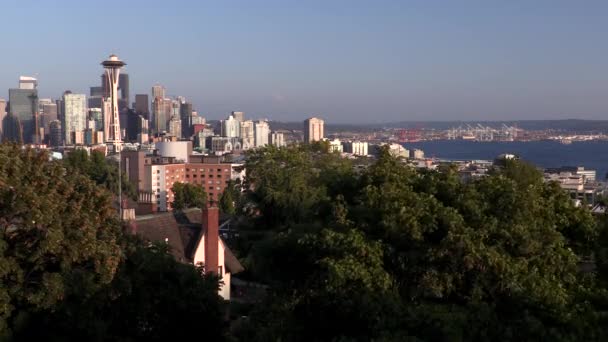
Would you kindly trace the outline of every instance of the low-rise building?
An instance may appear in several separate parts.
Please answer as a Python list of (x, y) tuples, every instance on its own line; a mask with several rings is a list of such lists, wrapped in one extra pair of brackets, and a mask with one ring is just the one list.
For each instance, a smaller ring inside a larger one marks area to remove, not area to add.
[[(221, 237), (219, 233), (222, 228), (220, 224), (220, 213), (216, 206), (202, 209), (192, 209), (186, 210), (178, 217), (172, 213), (165, 213), (136, 217), (133, 226), (134, 233), (149, 241), (165, 243), (171, 247), (170, 252), (180, 262), (203, 266), (205, 273), (214, 273), (221, 279), (221, 285), (218, 294), (225, 300), (231, 300), (231, 287), (232, 275), (245, 270)], [(229, 221), (223, 220), (222, 224), (225, 224)]]

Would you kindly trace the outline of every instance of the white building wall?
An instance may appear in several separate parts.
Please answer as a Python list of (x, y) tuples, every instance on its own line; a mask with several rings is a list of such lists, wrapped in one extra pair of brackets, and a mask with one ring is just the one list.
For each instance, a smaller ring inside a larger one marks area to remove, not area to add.
[[(221, 266), (222, 272), (221, 280), (223, 284), (220, 288), (219, 292), (220, 296), (226, 300), (230, 300), (230, 285), (231, 277), (230, 273), (226, 271), (225, 258), (224, 260), (225, 251), (225, 247), (224, 243), (220, 238), (218, 249), (218, 266)], [(194, 257), (193, 263), (196, 265), (205, 265), (205, 236), (203, 235), (195, 252)]]
[(64, 123), (63, 127), (65, 134), (64, 138), (67, 145), (76, 143), (72, 139), (72, 132), (82, 132), (86, 129), (87, 123), (87, 110), (86, 95), (82, 94), (66, 94), (63, 96), (64, 106)]
[(268, 139), (270, 131), (268, 123), (265, 121), (260, 121), (256, 123), (255, 124), (255, 147), (260, 147), (268, 145)]

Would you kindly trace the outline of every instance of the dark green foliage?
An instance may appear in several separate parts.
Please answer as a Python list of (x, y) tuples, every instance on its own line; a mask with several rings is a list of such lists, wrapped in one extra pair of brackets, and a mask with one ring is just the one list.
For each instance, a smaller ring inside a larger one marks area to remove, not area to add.
[[(118, 162), (113, 160), (108, 160), (100, 151), (91, 151), (90, 156), (84, 149), (77, 149), (67, 154), (63, 162), (69, 172), (77, 172), (88, 177), (97, 184), (105, 188), (113, 194), (118, 194)], [(121, 184), (122, 192), (133, 200), (137, 200), (137, 192), (132, 183), (130, 183), (123, 172)]]
[(20, 325), (28, 324), (30, 316), (37, 312), (51, 309), (66, 298), (85, 296), (110, 282), (122, 258), (122, 254), (119, 244), (120, 230), (108, 193), (99, 189), (91, 180), (79, 174), (66, 175), (66, 171), (60, 162), (49, 162), (49, 155), (11, 145), (0, 145), (0, 284), (0, 331), (6, 332)]
[(511, 159), (489, 177), (463, 183), (454, 168), (446, 167), (439, 171), (415, 171), (383, 149), (377, 161), (361, 174), (354, 174), (346, 161), (331, 159), (331, 155), (300, 147), (285, 149), (266, 149), (255, 152), (247, 165), (250, 197), (259, 211), (252, 214), (269, 227), (283, 227), (280, 231), (254, 243), (247, 251), (251, 270), (272, 288), (269, 296), (237, 334), (241, 339), (256, 340), (444, 340), (550, 340), (567, 341), (604, 339), (608, 299), (605, 286), (590, 274), (581, 272), (580, 261), (596, 253), (605, 260), (607, 242), (599, 242), (600, 231), (587, 209), (575, 207), (569, 196), (554, 183), (544, 183), (541, 175), (533, 166)]
[[(91, 341), (155, 341), (180, 340), (203, 334), (209, 340), (223, 340), (225, 330), (221, 299), (218, 295), (218, 279), (202, 275), (201, 269), (177, 262), (167, 250), (167, 245), (152, 245), (124, 236), (111, 201), (110, 193), (90, 179), (93, 169), (79, 171), (58, 161), (50, 161), (47, 153), (12, 145), (0, 145), (0, 340)], [(74, 165), (88, 165), (81, 159), (73, 158)]]
[(173, 209), (179, 211), (188, 208), (204, 208), (207, 202), (206, 194), (203, 188), (204, 187), (193, 185), (194, 184), (175, 182), (172, 188), (174, 195)]
[(222, 212), (229, 215), (234, 215), (236, 212), (236, 206), (235, 204), (239, 202), (240, 198), (240, 186), (237, 186), (234, 181), (230, 180), (222, 194), (219, 201), (219, 207)]
[(204, 338), (213, 341), (221, 341), (224, 337), (223, 315), (221, 298), (217, 294), (219, 282), (216, 278), (202, 275), (202, 270), (189, 265), (179, 263), (169, 254), (165, 244), (148, 245), (136, 240), (131, 240), (126, 247), (126, 258), (119, 268), (111, 284), (87, 298), (80, 298), (80, 301), (64, 301), (52, 311), (40, 313), (33, 317), (36, 329), (23, 329), (16, 337), (23, 340), (43, 339), (47, 340), (126, 341), (156, 341), (181, 340), (204, 333)]

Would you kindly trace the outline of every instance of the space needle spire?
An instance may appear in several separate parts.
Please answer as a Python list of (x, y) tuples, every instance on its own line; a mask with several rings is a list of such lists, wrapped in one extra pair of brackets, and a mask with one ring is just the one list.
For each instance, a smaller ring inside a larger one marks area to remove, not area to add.
[(104, 68), (106, 72), (107, 80), (110, 92), (111, 108), (110, 115), (104, 116), (109, 120), (109, 125), (103, 125), (109, 128), (105, 138), (108, 145), (113, 145), (115, 153), (121, 149), (122, 143), (118, 105), (118, 86), (120, 71), (120, 69), (127, 64), (120, 60), (115, 54), (110, 55), (108, 60), (103, 61), (101, 64)]

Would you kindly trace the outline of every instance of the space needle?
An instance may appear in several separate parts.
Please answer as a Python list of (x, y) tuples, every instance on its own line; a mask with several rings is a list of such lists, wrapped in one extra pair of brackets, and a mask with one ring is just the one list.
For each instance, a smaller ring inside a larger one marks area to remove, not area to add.
[(101, 64), (105, 69), (110, 92), (111, 110), (109, 114), (103, 119), (107, 118), (109, 123), (104, 125), (108, 130), (106, 133), (106, 143), (113, 146), (114, 152), (119, 152), (121, 148), (122, 143), (118, 105), (118, 86), (120, 69), (127, 64), (120, 60), (115, 54), (110, 55), (108, 60), (103, 61)]

